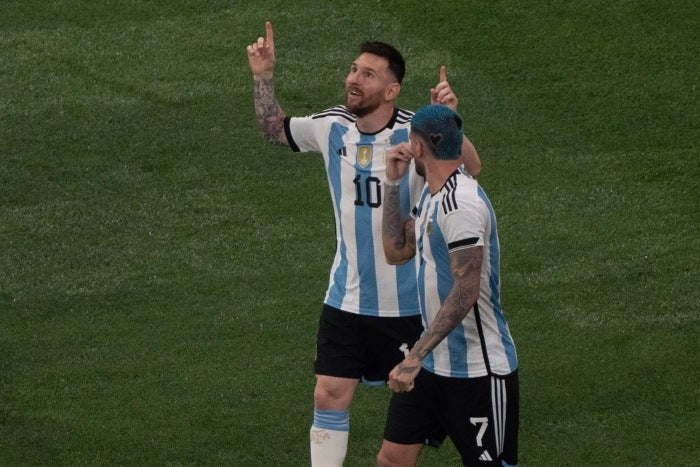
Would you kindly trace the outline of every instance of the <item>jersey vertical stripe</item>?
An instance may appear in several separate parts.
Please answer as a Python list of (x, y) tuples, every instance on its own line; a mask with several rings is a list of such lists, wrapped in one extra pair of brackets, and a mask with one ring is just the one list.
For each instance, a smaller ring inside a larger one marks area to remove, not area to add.
[[(335, 215), (336, 239), (336, 250), (325, 298), (325, 304), (353, 313), (376, 316), (406, 316), (420, 314), (414, 263), (400, 266), (388, 265), (384, 257), (381, 235), (383, 181), (385, 170), (384, 154), (391, 146), (407, 141), (412, 113), (397, 109), (391, 123), (380, 132), (370, 135), (359, 132), (355, 124), (355, 117), (341, 105), (308, 117), (288, 118), (284, 123), (290, 145), (296, 151), (322, 153)], [(403, 207), (407, 215), (417, 193), (422, 191), (424, 180), (416, 175), (402, 180), (401, 191), (411, 196)]]
[[(348, 254), (346, 246), (339, 234), (343, 231), (342, 220), (339, 216), (335, 216), (335, 224), (337, 251), (331, 271), (333, 283), (338, 284), (339, 287), (344, 287), (347, 281), (348, 273)], [(331, 192), (331, 196), (335, 212), (340, 210), (339, 202), (342, 198), (341, 191), (342, 184), (341, 177), (340, 157), (325, 159), (326, 168), (328, 181)], [(332, 123), (328, 143), (329, 152), (339, 151), (344, 147), (343, 138), (347, 131), (347, 127), (334, 123)]]
[(500, 245), (497, 230), (497, 224), (494, 211), (489, 199), (482, 188), (478, 185), (478, 196), (484, 203), (488, 210), (489, 217), (491, 228), (489, 242), (489, 253), (488, 257), (490, 261), (489, 267), (490, 273), (488, 280), (491, 293), (490, 300), (494, 315), (497, 322), (499, 332), (502, 337), (502, 344), (508, 360), (509, 364), (512, 368), (517, 368), (517, 358), (515, 349), (501, 305), (500, 292)]
[(452, 274), (450, 264), (450, 250), (480, 246), (484, 247), (484, 260), (482, 264), (479, 298), (464, 320), (424, 359), (423, 365), (429, 371), (444, 376), (461, 378), (508, 374), (517, 369), (516, 352), (500, 302), (499, 249), (495, 215), (488, 199), (476, 181), (462, 174), (455, 173), (437, 194), (431, 196), (427, 193), (425, 202), (415, 210), (417, 247), (420, 257), (418, 268), (420, 300), (425, 325), (433, 321), (453, 286)]
[[(374, 144), (375, 140), (374, 135), (367, 135), (361, 134), (357, 146), (358, 160), (355, 164), (356, 175), (353, 179), (356, 193), (354, 219), (355, 217), (355, 237), (358, 243), (357, 248), (358, 278), (360, 282), (360, 310), (367, 310), (371, 314), (378, 314), (379, 306), (377, 294), (377, 269), (376, 265), (378, 257), (375, 253), (375, 247), (374, 236), (370, 234), (375, 230), (375, 221), (372, 215), (376, 209), (367, 209), (371, 202), (373, 183), (371, 177), (362, 176), (366, 168), (371, 174), (372, 166), (376, 157)], [(364, 148), (369, 148), (370, 156), (370, 162), (363, 168), (360, 154)]]

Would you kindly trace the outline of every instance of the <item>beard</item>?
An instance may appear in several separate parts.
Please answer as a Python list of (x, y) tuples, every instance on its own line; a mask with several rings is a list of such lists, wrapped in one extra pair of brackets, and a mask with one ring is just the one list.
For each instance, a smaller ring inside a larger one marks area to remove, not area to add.
[(422, 161), (419, 161), (414, 158), (414, 168), (416, 173), (422, 177), (425, 178), (425, 168)]
[(362, 104), (362, 103), (355, 106), (347, 105), (346, 106), (350, 112), (354, 114), (357, 117), (361, 118), (366, 116), (370, 114), (376, 110), (380, 106), (377, 103), (373, 104)]
[(350, 94), (346, 90), (345, 99), (345, 105), (348, 110), (356, 116), (361, 118), (366, 116), (370, 114), (376, 110), (380, 105), (379, 99), (372, 99), (368, 100), (363, 95), (360, 99), (356, 99), (354, 103), (350, 103)]

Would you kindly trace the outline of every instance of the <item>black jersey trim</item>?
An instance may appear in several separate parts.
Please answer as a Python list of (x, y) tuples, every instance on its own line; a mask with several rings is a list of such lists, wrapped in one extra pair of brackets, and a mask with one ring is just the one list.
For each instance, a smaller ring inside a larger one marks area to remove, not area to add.
[(468, 239), (459, 240), (454, 242), (448, 243), (448, 250), (451, 251), (455, 249), (463, 248), (477, 244), (479, 240), (479, 237), (466, 238)]
[(294, 140), (291, 133), (290, 124), (291, 117), (284, 117), (284, 129), (287, 140), (288, 143), (293, 152), (300, 152), (300, 149)]
[(404, 124), (410, 122), (414, 116), (414, 112), (409, 111), (404, 109), (397, 109), (397, 112), (395, 112), (395, 117), (396, 115), (395, 121), (400, 124)]
[(456, 178), (459, 173), (458, 169), (447, 179), (442, 189), (446, 190), (445, 196), (444, 194), (441, 204), (444, 214), (447, 214), (457, 209), (458, 207), (456, 199), (457, 178)]
[(335, 116), (343, 118), (351, 122), (356, 122), (356, 116), (348, 111), (346, 107), (342, 105), (339, 105), (334, 107), (327, 109), (312, 115), (312, 119), (316, 119), (330, 117), (335, 117)]
[(378, 134), (387, 129), (393, 129), (396, 124), (405, 124), (411, 121), (414, 113), (403, 109), (395, 108), (391, 118), (387, 124), (382, 128), (375, 132), (370, 133), (360, 132), (361, 133), (369, 136)]
[[(352, 113), (343, 105), (338, 105), (310, 115), (312, 119), (316, 119), (332, 117), (340, 117), (350, 122), (356, 122), (357, 116)], [(360, 132), (363, 134), (372, 135), (377, 134), (387, 129), (393, 129), (395, 124), (405, 124), (410, 122), (413, 118), (414, 112), (399, 108), (395, 108), (391, 118), (387, 124), (377, 132), (369, 133)]]
[(475, 322), (477, 327), (483, 359), (489, 376), (493, 376), (488, 355), (483, 327), (481, 320), (480, 311), (477, 303), (475, 303), (473, 307), (473, 311), (475, 315)]

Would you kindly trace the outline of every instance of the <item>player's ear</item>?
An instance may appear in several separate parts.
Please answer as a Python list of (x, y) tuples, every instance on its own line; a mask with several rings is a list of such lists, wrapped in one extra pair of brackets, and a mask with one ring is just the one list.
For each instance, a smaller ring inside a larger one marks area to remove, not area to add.
[(413, 148), (412, 148), (414, 155), (414, 157), (418, 157), (419, 158), (423, 156), (425, 149), (425, 144), (422, 138), (420, 137), (416, 137), (415, 140), (415, 144)]
[(385, 91), (385, 98), (387, 101), (391, 101), (395, 100), (398, 96), (400, 91), (400, 85), (397, 81), (388, 85)]

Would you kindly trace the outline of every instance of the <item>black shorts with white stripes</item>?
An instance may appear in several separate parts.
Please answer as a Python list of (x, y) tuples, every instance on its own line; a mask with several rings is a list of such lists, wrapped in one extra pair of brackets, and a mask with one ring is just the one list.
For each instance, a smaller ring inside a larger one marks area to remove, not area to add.
[(460, 453), (464, 465), (503, 465), (516, 466), (518, 462), (519, 387), (517, 371), (505, 376), (489, 376), (473, 378), (449, 378), (436, 375), (422, 369), (416, 380), (414, 389), (406, 393), (395, 393), (392, 397), (388, 413), (384, 437), (388, 441), (400, 444), (422, 444), (435, 433), (442, 430), (449, 436)]

